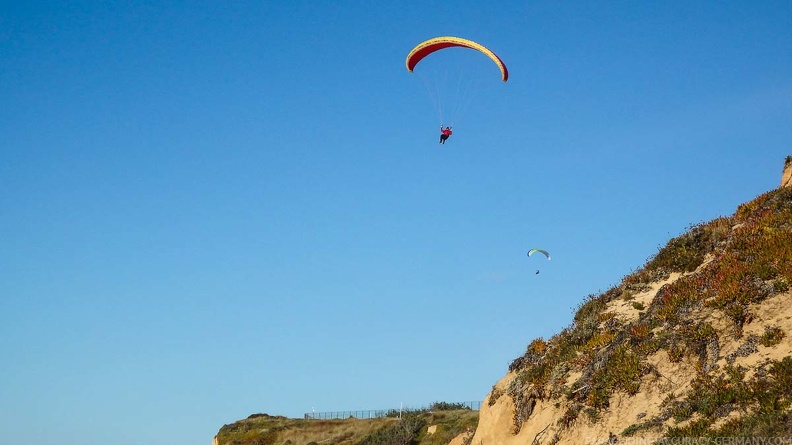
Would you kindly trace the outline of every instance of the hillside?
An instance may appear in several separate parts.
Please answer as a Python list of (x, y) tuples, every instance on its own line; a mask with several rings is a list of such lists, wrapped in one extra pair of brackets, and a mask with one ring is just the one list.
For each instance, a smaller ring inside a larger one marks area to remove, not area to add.
[(492, 387), (479, 412), (422, 412), (401, 421), (394, 418), (323, 421), (255, 416), (221, 428), (214, 445), (325, 444), (376, 445), (396, 444), (515, 445), (635, 443), (656, 443), (664, 438), (784, 437), (792, 441), (792, 228), (792, 186), (792, 157), (787, 157), (781, 187), (740, 205), (733, 215), (697, 225), (667, 243), (645, 265), (602, 294), (588, 296), (577, 309), (571, 324), (550, 339), (533, 339), (522, 356), (512, 362), (506, 375)]
[(539, 338), (530, 343), (524, 355), (516, 359), (485, 400), (472, 444), (594, 444), (623, 442), (652, 443), (661, 438), (720, 437), (792, 437), (792, 291), (792, 187), (783, 187), (739, 206), (735, 214), (692, 227), (687, 233), (673, 239), (641, 268), (604, 293), (589, 296), (579, 307), (570, 326), (548, 340)]
[(455, 437), (462, 435), (471, 436), (478, 420), (478, 412), (468, 409), (457, 409), (451, 404), (439, 407), (435, 404), (434, 409), (404, 412), (400, 419), (397, 411), (390, 416), (371, 419), (358, 419), (354, 418), (329, 420), (291, 419), (281, 416), (271, 416), (264, 414), (258, 414), (222, 427), (213, 441), (213, 445), (268, 445), (272, 444), (295, 445), (381, 445), (385, 444), (442, 445), (447, 444)]

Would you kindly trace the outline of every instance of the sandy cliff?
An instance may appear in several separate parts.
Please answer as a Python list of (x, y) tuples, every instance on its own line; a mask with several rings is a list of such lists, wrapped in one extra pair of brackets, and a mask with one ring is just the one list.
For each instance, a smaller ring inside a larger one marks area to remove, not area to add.
[[(682, 396), (691, 389), (691, 382), (697, 375), (697, 359), (690, 357), (678, 363), (672, 363), (664, 350), (649, 356), (648, 361), (656, 371), (642, 379), (641, 391), (633, 395), (618, 393), (613, 396), (610, 406), (593, 419), (581, 414), (568, 425), (563, 423), (568, 410), (574, 405), (563, 397), (536, 401), (531, 414), (515, 435), (515, 403), (508, 393), (521, 384), (517, 373), (511, 371), (498, 382), (483, 403), (477, 428), (471, 444), (529, 445), (536, 444), (603, 444), (616, 437), (624, 443), (624, 433), (630, 426), (639, 424), (643, 420), (662, 417), (664, 399), (670, 394)], [(791, 292), (778, 295), (752, 307), (754, 318), (745, 328), (741, 339), (729, 334), (721, 336), (720, 349), (716, 363), (719, 370), (726, 366), (734, 353), (738, 351), (752, 335), (761, 336), (766, 326), (778, 327), (787, 334), (781, 342), (771, 347), (757, 345), (756, 351), (746, 356), (737, 355), (732, 364), (756, 370), (757, 365), (768, 360), (780, 360), (792, 352), (792, 296)], [(663, 436), (665, 431), (661, 429), (652, 429), (636, 434), (629, 439), (648, 444)], [(703, 316), (706, 320), (721, 326), (725, 332), (729, 332), (729, 322), (714, 312)], [(614, 302), (609, 309), (624, 310), (624, 302)], [(668, 426), (678, 426), (672, 418), (661, 422)]]

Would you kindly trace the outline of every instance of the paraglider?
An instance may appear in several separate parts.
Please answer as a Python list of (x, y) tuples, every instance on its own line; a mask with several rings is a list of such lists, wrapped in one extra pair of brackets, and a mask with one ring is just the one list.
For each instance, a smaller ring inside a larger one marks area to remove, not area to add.
[(488, 66), (483, 66), (481, 72), (476, 71), (478, 56), (461, 57), (461, 66), (453, 67), (439, 65), (454, 59), (454, 51), (449, 54), (444, 53), (439, 56), (434, 56), (436, 52), (451, 48), (467, 48), (478, 52), (484, 55), (494, 62), (500, 72), (500, 79), (505, 83), (510, 76), (507, 67), (499, 56), (486, 47), (474, 41), (458, 37), (448, 36), (443, 36), (430, 39), (420, 43), (409, 52), (405, 62), (407, 70), (412, 73), (418, 64), (428, 56), (430, 60), (422, 64), (422, 68), (417, 70), (428, 91), (430, 97), (434, 104), (436, 113), (441, 125), (441, 138), (440, 143), (444, 144), (450, 133), (450, 124), (447, 128), (443, 123), (453, 124), (468, 107), (472, 106), (473, 102), (471, 98), (478, 88), (473, 84), (481, 82), (480, 88), (489, 85), (487, 81), (496, 79), (493, 75), (491, 79), (485, 72)]
[[(546, 256), (548, 261), (552, 260), (550, 254), (546, 250), (533, 248), (535, 249), (528, 250), (530, 251), (527, 254), (529, 257), (538, 252), (541, 253)], [(539, 270), (537, 269), (535, 273), (535, 274), (539, 274)]]

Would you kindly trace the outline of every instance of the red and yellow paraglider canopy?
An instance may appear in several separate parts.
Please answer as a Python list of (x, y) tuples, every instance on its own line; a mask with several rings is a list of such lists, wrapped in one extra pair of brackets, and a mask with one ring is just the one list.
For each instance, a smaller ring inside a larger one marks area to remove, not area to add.
[(413, 72), (414, 68), (423, 58), (436, 51), (451, 47), (461, 47), (476, 50), (486, 55), (496, 63), (501, 72), (502, 79), (505, 83), (509, 77), (507, 68), (501, 59), (493, 52), (484, 46), (470, 40), (449, 36), (444, 36), (427, 40), (419, 44), (411, 50), (406, 59), (406, 67), (409, 72)]

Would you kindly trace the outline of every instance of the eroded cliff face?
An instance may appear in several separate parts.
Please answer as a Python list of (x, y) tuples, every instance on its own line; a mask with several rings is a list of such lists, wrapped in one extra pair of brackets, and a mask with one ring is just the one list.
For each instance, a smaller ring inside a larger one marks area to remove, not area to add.
[[(572, 420), (575, 404), (563, 396), (545, 399), (534, 397), (529, 401), (523, 396), (519, 402), (524, 405), (519, 412), (512, 394), (524, 394), (530, 391), (517, 372), (511, 371), (494, 386), (482, 405), (478, 425), (472, 444), (528, 445), (553, 443), (560, 444), (598, 444), (606, 442), (615, 434), (644, 419), (660, 415), (660, 407), (665, 393), (683, 389), (685, 380), (696, 374), (694, 363), (670, 363), (665, 352), (659, 352), (649, 357), (649, 363), (656, 368), (656, 373), (642, 377), (642, 391), (636, 395), (617, 394), (606, 411), (591, 416), (579, 410)], [(652, 283), (647, 291), (642, 292), (628, 302), (620, 300), (609, 303), (604, 313), (614, 313), (624, 323), (636, 322), (639, 312), (635, 306), (648, 305), (662, 286), (672, 283), (682, 275), (677, 273), (664, 280)], [(659, 430), (640, 436), (648, 441), (661, 437)], [(564, 379), (566, 383), (572, 383), (580, 376), (581, 372), (572, 372)], [(520, 417), (524, 418), (518, 430), (516, 420)]]
[[(550, 398), (524, 397), (517, 401), (524, 406), (516, 406), (514, 394), (530, 394), (530, 390), (517, 372), (509, 372), (497, 383), (482, 405), (477, 428), (470, 444), (480, 445), (604, 444), (611, 440), (640, 440), (644, 443), (651, 443), (667, 434), (668, 428), (684, 427), (694, 421), (696, 417), (677, 421), (672, 413), (675, 408), (673, 400), (683, 400), (691, 391), (702, 368), (702, 362), (697, 357), (689, 357), (674, 363), (666, 351), (661, 350), (649, 356), (647, 362), (650, 372), (641, 377), (641, 390), (633, 395), (618, 391), (612, 396), (608, 407), (598, 412), (588, 411), (565, 395)], [(705, 360), (711, 362), (711, 374), (730, 366), (746, 369), (746, 380), (760, 371), (761, 364), (781, 360), (792, 352), (792, 293), (786, 291), (751, 307), (754, 319), (744, 327), (742, 336), (737, 336), (730, 321), (714, 310), (702, 315), (701, 320), (715, 326), (718, 333), (717, 351), (710, 349)], [(752, 340), (763, 336), (770, 326), (786, 333), (781, 342), (771, 346), (765, 346)], [(570, 373), (564, 381), (568, 392), (574, 391), (574, 383), (580, 373)], [(724, 415), (715, 423), (722, 424), (741, 415), (738, 411), (724, 411)], [(622, 303), (616, 302), (608, 308), (618, 310)], [(520, 415), (522, 423), (517, 426)]]

